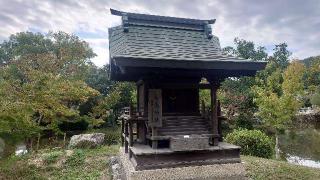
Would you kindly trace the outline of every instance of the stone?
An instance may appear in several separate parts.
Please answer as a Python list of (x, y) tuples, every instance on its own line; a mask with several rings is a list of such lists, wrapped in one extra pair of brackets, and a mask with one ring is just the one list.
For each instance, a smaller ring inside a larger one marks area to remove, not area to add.
[(119, 163), (118, 162), (118, 158), (114, 156), (113, 156), (109, 158), (109, 164), (112, 165)]
[(113, 156), (114, 157), (110, 157), (109, 161), (110, 167), (111, 165), (112, 174), (112, 178), (113, 180), (117, 180), (126, 179), (122, 176), (124, 176), (124, 174), (122, 166), (120, 163), (119, 157)]
[(112, 164), (112, 169), (114, 172), (118, 172), (120, 168), (120, 165), (118, 164), (114, 164), (113, 166)]
[(188, 136), (182, 136), (172, 137), (170, 140), (170, 149), (173, 151), (186, 151), (203, 150), (208, 149), (210, 148), (209, 143), (209, 137), (192, 135)]
[(69, 148), (94, 148), (98, 146), (103, 144), (105, 136), (105, 134), (101, 133), (94, 133), (90, 134), (85, 134), (75, 135), (71, 137), (69, 144)]

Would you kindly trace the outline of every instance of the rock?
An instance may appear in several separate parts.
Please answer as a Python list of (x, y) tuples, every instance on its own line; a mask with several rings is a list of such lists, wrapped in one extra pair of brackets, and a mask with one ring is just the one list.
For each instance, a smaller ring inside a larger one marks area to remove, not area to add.
[(117, 164), (118, 162), (118, 158), (114, 156), (112, 156), (111, 158), (110, 156), (109, 162), (111, 166)]
[(122, 167), (118, 164), (115, 164), (111, 166), (113, 174), (112, 173), (113, 179), (114, 180), (122, 179), (120, 178), (121, 176), (121, 172), (120, 174), (121, 168)]
[(120, 168), (120, 165), (118, 164), (114, 164), (116, 165), (112, 165), (112, 170), (115, 172), (119, 172)]
[(94, 148), (98, 146), (98, 145), (102, 145), (104, 141), (105, 135), (106, 134), (100, 133), (94, 133), (92, 134), (84, 134), (76, 135), (72, 136), (70, 141), (69, 144), (69, 148)]

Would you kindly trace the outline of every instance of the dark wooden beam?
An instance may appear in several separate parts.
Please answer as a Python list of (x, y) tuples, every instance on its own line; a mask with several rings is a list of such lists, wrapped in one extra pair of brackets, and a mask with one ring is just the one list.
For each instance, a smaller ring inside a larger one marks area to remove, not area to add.
[[(218, 120), (218, 108), (217, 95), (217, 91), (220, 85), (220, 82), (217, 80), (212, 80), (210, 81), (211, 89), (211, 105), (212, 115), (211, 113), (212, 124), (213, 134), (215, 135), (219, 134), (219, 130), (218, 129), (219, 125)], [(219, 137), (214, 137), (212, 142), (214, 146), (217, 146), (219, 141)]]

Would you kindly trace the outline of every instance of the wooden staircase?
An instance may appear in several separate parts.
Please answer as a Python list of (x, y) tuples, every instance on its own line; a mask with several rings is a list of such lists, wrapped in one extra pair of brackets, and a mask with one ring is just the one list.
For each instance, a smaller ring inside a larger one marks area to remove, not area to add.
[(164, 116), (163, 118), (163, 122), (162, 127), (158, 129), (158, 132), (160, 136), (167, 136), (186, 135), (199, 135), (210, 134), (210, 131), (208, 122), (209, 121), (204, 118), (200, 116)]

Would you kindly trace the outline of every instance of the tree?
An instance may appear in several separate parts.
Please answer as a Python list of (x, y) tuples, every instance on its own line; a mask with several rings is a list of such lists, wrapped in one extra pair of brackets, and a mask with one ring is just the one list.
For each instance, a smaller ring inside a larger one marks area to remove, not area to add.
[(269, 58), (269, 62), (270, 61), (274, 62), (276, 66), (282, 69), (285, 69), (289, 64), (289, 57), (290, 57), (292, 53), (287, 49), (288, 45), (285, 43), (281, 43), (277, 45), (275, 45), (273, 56)]
[(97, 90), (103, 95), (105, 96), (109, 94), (113, 87), (116, 83), (115, 82), (110, 80), (110, 67), (109, 65), (105, 65), (101, 68), (99, 68), (95, 66), (92, 66), (89, 71), (88, 75), (85, 80), (88, 85), (93, 88)]
[[(253, 101), (253, 94), (250, 88), (255, 84), (254, 78), (250, 77), (243, 77), (237, 78), (233, 77), (227, 79), (223, 82), (219, 92), (219, 98), (221, 101), (222, 106), (226, 109), (227, 118), (232, 121), (234, 121), (237, 127), (248, 128), (252, 128), (254, 111), (256, 111), (256, 106)], [(236, 47), (237, 48), (229, 47), (223, 48), (224, 53), (229, 55), (236, 56), (246, 59), (250, 59), (256, 61), (266, 60), (268, 55), (265, 51), (266, 49), (260, 46), (256, 48), (255, 44), (253, 42), (244, 40), (244, 39), (235, 38), (234, 42)]]
[[(254, 86), (253, 89), (256, 94), (255, 99), (254, 99), (258, 106), (258, 110), (257, 114), (260, 119), (264, 125), (276, 134), (276, 151), (278, 148), (278, 134), (287, 128), (291, 126), (293, 120), (298, 110), (302, 105), (302, 101), (301, 97), (303, 92), (303, 81), (302, 81), (305, 70), (304, 65), (295, 61), (288, 66), (285, 70), (283, 74), (279, 73), (281, 72), (280, 68), (273, 72), (267, 79), (267, 83), (258, 83), (258, 85)], [(278, 159), (279, 153), (277, 150), (276, 155)], [(282, 76), (283, 82), (281, 83), (280, 75)], [(257, 81), (261, 81), (257, 76)], [(279, 89), (279, 84), (281, 85), (281, 89)]]
[(239, 127), (251, 129), (253, 122), (253, 115), (255, 111), (256, 107), (253, 101), (253, 93), (251, 92), (251, 88), (254, 84), (254, 80), (250, 77), (244, 77), (240, 78), (231, 78), (227, 79), (223, 82), (219, 92), (219, 97), (221, 101), (223, 106), (226, 110), (226, 117), (230, 120), (234, 120), (237, 127)]
[(248, 41), (243, 39), (235, 38), (234, 41), (235, 46), (236, 44), (236, 49), (230, 46), (223, 48), (223, 52), (229, 55), (240, 57), (246, 59), (250, 59), (256, 61), (262, 61), (267, 59), (268, 55), (266, 52), (266, 48), (261, 46), (259, 46), (256, 48), (254, 43), (252, 41)]
[[(305, 69), (303, 64), (296, 62), (292, 62), (288, 67), (282, 75), (283, 79), (282, 84), (279, 75), (281, 75), (279, 70), (275, 71), (272, 75), (267, 78), (267, 84), (260, 84), (260, 86), (255, 86), (254, 90), (257, 94), (255, 101), (258, 105), (259, 108), (258, 115), (264, 122), (264, 124), (268, 126), (277, 131), (284, 129), (290, 124), (295, 115), (297, 111), (301, 106), (301, 96), (303, 92), (303, 84), (302, 80)], [(281, 89), (279, 89), (279, 84), (281, 85)]]
[(91, 88), (82, 80), (91, 65), (90, 58), (94, 56), (93, 52), (86, 42), (80, 40), (78, 37), (61, 32), (44, 35), (39, 33), (23, 32), (11, 36), (9, 40), (4, 42), (0, 46), (0, 56), (1, 60), (0, 75), (0, 106), (0, 135), (19, 135), (23, 138), (27, 138), (44, 129), (60, 132), (59, 126), (62, 122), (71, 121), (77, 121), (80, 117), (79, 110), (79, 106), (90, 98), (99, 95), (99, 92)]
[(89, 66), (93, 63), (89, 60), (95, 56), (92, 50), (86, 42), (79, 39), (79, 37), (62, 32), (55, 33), (51, 32), (45, 35), (39, 33), (25, 32), (21, 32), (10, 36), (9, 40), (3, 42), (0, 46), (0, 61), (2, 66), (14, 63), (22, 70), (28, 71), (29, 70), (38, 70), (44, 72), (48, 72), (70, 78), (82, 78), (86, 74)]

